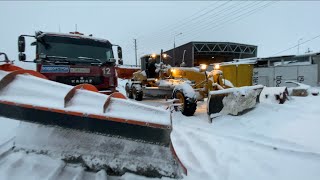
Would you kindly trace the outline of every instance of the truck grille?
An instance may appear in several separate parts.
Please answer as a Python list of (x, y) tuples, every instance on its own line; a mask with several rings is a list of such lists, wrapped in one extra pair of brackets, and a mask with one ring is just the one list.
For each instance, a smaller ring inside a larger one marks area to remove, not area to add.
[(69, 77), (62, 76), (58, 76), (56, 79), (56, 81), (64, 84), (72, 85), (76, 85), (86, 83), (94, 85), (98, 85), (103, 83), (103, 77), (90, 76), (86, 77), (73, 76)]

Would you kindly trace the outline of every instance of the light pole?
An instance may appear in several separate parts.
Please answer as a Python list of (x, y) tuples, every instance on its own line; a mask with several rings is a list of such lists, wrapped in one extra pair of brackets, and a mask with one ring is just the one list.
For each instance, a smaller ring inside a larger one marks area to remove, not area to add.
[(175, 37), (180, 35), (183, 33), (181, 32), (177, 34), (174, 36), (174, 42), (173, 55), (173, 66), (175, 66)]
[(300, 38), (298, 41), (298, 50), (297, 54), (299, 55), (300, 42), (303, 38)]

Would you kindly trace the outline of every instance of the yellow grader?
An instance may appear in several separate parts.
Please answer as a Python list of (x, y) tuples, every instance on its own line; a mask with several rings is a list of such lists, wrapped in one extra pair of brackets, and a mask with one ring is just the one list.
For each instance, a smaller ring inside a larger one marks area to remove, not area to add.
[(166, 63), (168, 59), (168, 55), (160, 53), (162, 54), (152, 54), (143, 56), (141, 59), (145, 64), (143, 69), (134, 73), (132, 79), (126, 83), (126, 93), (127, 97), (134, 99), (138, 101), (142, 101), (144, 96), (159, 96), (172, 98), (177, 100), (181, 105), (180, 109), (182, 113), (187, 116), (191, 116), (195, 113), (198, 101), (204, 100), (204, 98), (208, 98), (208, 107), (207, 105), (208, 115), (223, 113), (237, 115), (245, 110), (253, 108), (257, 101), (257, 96), (261, 93), (262, 86), (258, 86), (234, 88), (231, 82), (223, 78), (223, 72), (217, 69), (207, 72), (207, 65), (203, 64), (198, 68), (194, 67), (172, 67)]

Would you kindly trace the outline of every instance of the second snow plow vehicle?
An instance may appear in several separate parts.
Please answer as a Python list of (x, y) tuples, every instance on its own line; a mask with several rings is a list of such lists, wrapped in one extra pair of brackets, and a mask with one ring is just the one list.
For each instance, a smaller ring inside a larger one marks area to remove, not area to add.
[[(115, 67), (116, 62), (112, 48), (113, 46), (117, 46), (112, 44), (107, 40), (84, 35), (78, 32), (71, 32), (70, 34), (60, 33), (38, 32), (34, 35), (20, 35), (18, 41), (19, 53), (19, 61), (26, 61), (25, 48), (25, 37), (31, 37), (36, 40), (31, 45), (36, 46), (36, 56), (34, 61), (29, 61), (37, 64), (37, 71), (44, 75), (50, 80), (74, 86), (80, 84), (86, 83), (94, 85), (101, 93), (110, 94), (116, 91), (117, 83), (117, 79)], [(122, 64), (122, 51), (119, 45), (118, 50), (119, 64)]]
[(142, 59), (147, 62), (145, 71), (140, 71), (133, 73), (132, 79), (126, 84), (125, 88), (127, 97), (132, 98), (138, 101), (142, 100), (144, 95), (155, 96), (160, 96), (170, 98), (172, 97), (178, 99), (181, 104), (181, 113), (187, 116), (191, 116), (195, 113), (197, 104), (197, 97), (194, 90), (188, 81), (181, 79), (174, 79), (171, 77), (170, 66), (167, 66), (162, 62), (165, 61), (167, 56), (164, 54), (159, 55), (153, 54), (151, 55), (145, 55)]
[(119, 93), (114, 93), (109, 96), (99, 93), (95, 87), (89, 84), (83, 84), (72, 86), (50, 81), (43, 75), (35, 71), (22, 69), (12, 71), (6, 66), (14, 66), (8, 63), (4, 66), (0, 66), (0, 116), (25, 121), (17, 131), (14, 150), (38, 153), (60, 158), (66, 162), (82, 164), (88, 170), (93, 171), (106, 170), (109, 175), (121, 175), (126, 172), (130, 172), (151, 177), (180, 177), (186, 172), (175, 153), (170, 136), (172, 129), (169, 112), (161, 109), (140, 104), (126, 100), (125, 96)]
[(126, 84), (126, 91), (127, 97), (140, 101), (142, 100), (144, 95), (155, 96), (163, 95), (170, 98), (178, 99), (181, 104), (181, 113), (187, 116), (191, 116), (195, 113), (198, 100), (203, 100), (208, 97), (208, 102), (207, 109), (208, 115), (223, 113), (237, 115), (246, 110), (253, 108), (257, 102), (258, 97), (263, 87), (261, 86), (257, 86), (238, 88), (225, 89), (233, 86), (229, 83), (224, 83), (228, 80), (223, 79), (223, 72), (217, 69), (208, 73), (206, 72), (207, 66), (202, 64), (199, 69), (195, 68), (181, 67), (173, 67), (165, 64), (168, 56), (164, 54), (158, 55), (152, 54), (144, 56), (141, 58), (143, 66), (141, 71), (139, 71), (133, 74), (133, 78)]

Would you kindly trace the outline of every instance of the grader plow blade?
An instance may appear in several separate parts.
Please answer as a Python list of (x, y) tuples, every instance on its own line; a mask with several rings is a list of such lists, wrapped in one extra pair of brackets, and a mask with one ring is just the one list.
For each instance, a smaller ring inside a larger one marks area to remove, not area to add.
[(264, 86), (258, 85), (255, 86), (249, 86), (236, 88), (232, 88), (214, 91), (211, 91), (209, 94), (207, 109), (208, 114), (211, 118), (224, 114), (239, 115), (255, 107), (256, 104), (259, 100), (259, 96)]

